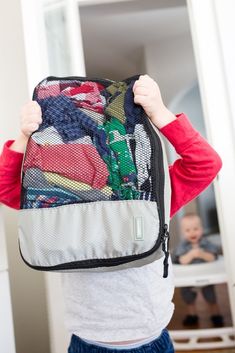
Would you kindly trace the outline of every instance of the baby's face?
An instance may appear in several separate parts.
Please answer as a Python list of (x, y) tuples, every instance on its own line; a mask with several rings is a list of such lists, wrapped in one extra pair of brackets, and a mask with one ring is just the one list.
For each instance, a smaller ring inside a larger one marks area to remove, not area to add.
[(196, 217), (184, 218), (181, 221), (181, 230), (184, 237), (187, 240), (191, 243), (197, 243), (200, 239), (202, 236), (203, 232), (203, 228), (201, 224), (200, 218), (195, 216)]

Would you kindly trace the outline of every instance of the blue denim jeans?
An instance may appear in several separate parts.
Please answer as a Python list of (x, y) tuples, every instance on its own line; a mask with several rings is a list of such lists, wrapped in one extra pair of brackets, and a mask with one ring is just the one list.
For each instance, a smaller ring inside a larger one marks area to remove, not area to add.
[(91, 344), (84, 341), (79, 337), (75, 335), (72, 335), (70, 345), (68, 349), (68, 353), (175, 353), (174, 348), (170, 337), (167, 329), (164, 329), (159, 337), (151, 342), (150, 342), (139, 347), (128, 349), (115, 349), (103, 347)]

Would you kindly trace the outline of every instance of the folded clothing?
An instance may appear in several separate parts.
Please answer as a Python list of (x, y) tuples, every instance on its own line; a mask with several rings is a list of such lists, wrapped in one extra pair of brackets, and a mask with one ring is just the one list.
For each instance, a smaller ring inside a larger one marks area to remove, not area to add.
[(42, 123), (37, 131), (42, 131), (47, 127), (54, 126), (59, 133), (64, 143), (78, 139), (88, 135), (91, 137), (92, 141), (95, 145), (100, 156), (110, 155), (110, 151), (106, 143), (107, 137), (105, 132), (102, 126), (98, 124), (93, 120), (83, 111), (77, 108), (73, 102), (70, 98), (62, 95), (58, 95), (60, 96), (46, 98), (38, 101), (41, 107), (43, 119)]
[(35, 94), (36, 94), (38, 99), (44, 99), (50, 97), (59, 95), (61, 92), (62, 91), (68, 87), (68, 85), (71, 87), (76, 87), (81, 85), (81, 81), (75, 80), (62, 80), (64, 81), (57, 80), (54, 80), (50, 81), (45, 81), (40, 83), (39, 86), (37, 86), (35, 90)]
[[(45, 145), (62, 144), (63, 142), (61, 136), (54, 126), (50, 126), (38, 132), (34, 132), (31, 136), (32, 139), (38, 144)], [(90, 136), (85, 136), (83, 137), (82, 137), (72, 141), (68, 141), (67, 143), (73, 143), (88, 144), (92, 144), (92, 140), (91, 140)]]
[(90, 186), (90, 185), (80, 182), (72, 180), (58, 174), (49, 172), (44, 172), (43, 174), (45, 178), (45, 179), (49, 184), (50, 185), (55, 185), (71, 191), (77, 195), (79, 196), (79, 198), (85, 201), (87, 201), (108, 200), (112, 194), (112, 189), (108, 186), (106, 186), (101, 189), (95, 189)]
[(105, 107), (105, 112), (108, 116), (117, 118), (122, 124), (124, 124), (126, 120), (124, 109), (124, 100), (127, 89), (127, 84), (124, 82), (114, 82), (114, 83), (107, 87), (106, 89), (110, 94), (110, 96), (107, 102), (106, 109)]
[(87, 82), (82, 82), (80, 86), (76, 87), (68, 87), (61, 92), (61, 94), (66, 95), (70, 97), (74, 100), (77, 107), (80, 107), (89, 109), (94, 111), (98, 113), (103, 113), (103, 108), (105, 105), (105, 97), (101, 95), (101, 91), (102, 91), (104, 87), (99, 83), (90, 81), (85, 81)]
[(80, 202), (80, 200), (78, 196), (71, 193), (62, 189), (53, 187), (54, 188), (36, 188), (28, 187), (26, 193), (26, 200), (27, 200), (24, 206), (24, 208), (39, 208), (54, 207), (67, 204), (76, 203)]
[[(120, 200), (137, 199), (152, 200), (151, 163), (151, 145), (144, 126), (146, 118), (143, 113), (143, 109), (137, 104), (133, 104), (134, 100), (133, 87), (134, 82), (113, 82), (105, 87), (99, 82), (62, 79), (42, 82), (36, 89), (35, 96), (42, 109), (43, 121), (38, 130), (33, 133), (28, 144), (23, 168), (24, 174), (23, 184), (24, 188), (37, 188), (46, 190), (56, 188), (72, 194), (77, 197), (77, 202), (86, 202), (102, 200)], [(52, 196), (37, 193), (37, 202), (50, 205)], [(55, 204), (67, 202), (69, 198), (60, 196)], [(72, 197), (70, 202), (75, 202)]]
[(109, 144), (110, 148), (114, 151), (117, 161), (119, 169), (120, 174), (122, 179), (122, 182), (127, 183), (131, 182), (134, 183), (137, 181), (137, 172), (131, 156), (128, 148), (127, 143), (125, 137), (126, 131), (124, 126), (117, 118), (113, 117), (105, 123), (104, 127), (109, 140)]
[(106, 165), (99, 155), (96, 149), (93, 145), (73, 144), (41, 145), (36, 144), (31, 138), (28, 143), (26, 156), (23, 168), (24, 172), (29, 168), (33, 167), (38, 168), (43, 171), (49, 171), (54, 172), (74, 180), (83, 182), (95, 188), (100, 189), (107, 185), (107, 179), (109, 174)]

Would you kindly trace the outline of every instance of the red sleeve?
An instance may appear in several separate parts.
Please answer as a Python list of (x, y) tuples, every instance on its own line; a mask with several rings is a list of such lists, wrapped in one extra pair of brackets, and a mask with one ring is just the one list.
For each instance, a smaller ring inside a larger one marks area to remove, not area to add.
[[(183, 206), (200, 194), (213, 180), (219, 171), (222, 165), (221, 159), (217, 153), (199, 133), (194, 129), (186, 115), (182, 113), (176, 115), (177, 119), (166, 125), (160, 130), (174, 147), (176, 151), (181, 157), (175, 161), (173, 165), (169, 166), (172, 192), (171, 201), (171, 217)], [(14, 208), (19, 209), (20, 205), (20, 188), (21, 168), (23, 157), (23, 153), (16, 152), (9, 149), (9, 147), (13, 141), (9, 141), (5, 143), (0, 159), (0, 202)]]
[(212, 147), (194, 128), (186, 115), (183, 113), (176, 115), (177, 119), (163, 127), (160, 131), (174, 147), (181, 158), (177, 159), (169, 168), (172, 192), (171, 201), (171, 217), (183, 206), (200, 194), (205, 189), (209, 186), (218, 173), (222, 166), (222, 162), (220, 157), (216, 151)]
[(4, 144), (2, 152), (0, 156), (0, 202), (12, 208), (19, 209), (20, 207), (21, 178), (21, 168), (24, 154), (19, 152), (14, 151), (9, 148), (14, 141), (10, 140)]

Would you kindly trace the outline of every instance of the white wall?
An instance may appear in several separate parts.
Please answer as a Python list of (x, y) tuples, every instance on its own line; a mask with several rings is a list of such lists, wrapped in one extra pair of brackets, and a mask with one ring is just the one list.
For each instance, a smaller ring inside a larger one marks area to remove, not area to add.
[(147, 72), (156, 79), (159, 84), (165, 104), (168, 105), (175, 96), (186, 87), (189, 87), (197, 79), (197, 75), (190, 32), (188, 32), (176, 37), (171, 37), (160, 41), (154, 42), (145, 46), (145, 59)]
[[(197, 76), (192, 44), (191, 36), (190, 32), (184, 32), (183, 34), (175, 37), (171, 37), (166, 39), (148, 44), (144, 47), (144, 51), (145, 71), (158, 82), (164, 102), (171, 110), (171, 102), (180, 92), (184, 91), (186, 87), (190, 87), (197, 80)], [(171, 240), (170, 244), (173, 249), (177, 245), (180, 235), (178, 220), (179, 214), (172, 218), (170, 226)], [(174, 148), (170, 146), (166, 139), (164, 139), (167, 147), (169, 163), (173, 162), (171, 157)], [(196, 210), (196, 205), (194, 200), (186, 206), (188, 212)], [(171, 111), (176, 114), (182, 111)], [(174, 159), (176, 158), (176, 154), (174, 154)]]
[[(17, 211), (8, 208), (4, 206), (3, 208), (6, 225), (7, 249), (8, 254), (10, 282), (17, 353), (49, 353), (48, 323), (47, 318), (44, 276), (40, 273), (28, 269), (21, 261), (18, 250), (17, 235)], [(26, 68), (24, 52), (22, 28), (20, 2), (19, 0), (13, 0), (2, 4), (0, 15), (0, 75), (1, 79), (0, 92), (0, 120), (1, 124), (0, 145), (1, 149), (5, 140), (16, 138), (19, 131), (19, 111), (21, 106), (29, 99), (26, 76)]]

